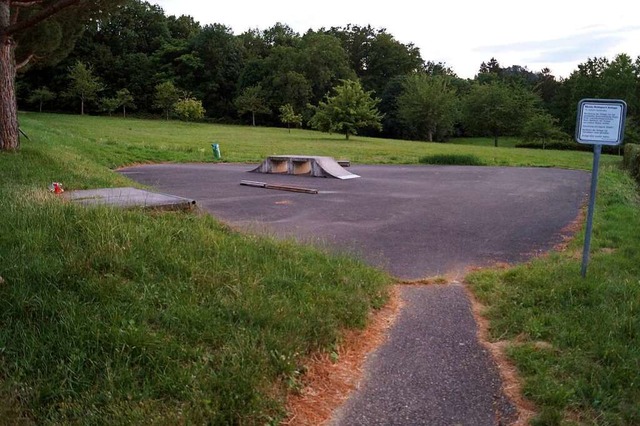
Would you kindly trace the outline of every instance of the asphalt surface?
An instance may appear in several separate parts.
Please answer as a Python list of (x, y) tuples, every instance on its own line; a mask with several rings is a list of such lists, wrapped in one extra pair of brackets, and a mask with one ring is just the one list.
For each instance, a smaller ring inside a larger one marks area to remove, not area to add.
[[(279, 237), (292, 237), (336, 250), (347, 251), (376, 266), (384, 268), (396, 277), (409, 280), (460, 272), (466, 267), (487, 265), (497, 262), (520, 262), (549, 249), (562, 240), (561, 230), (575, 219), (588, 192), (589, 173), (557, 169), (417, 166), (353, 166), (348, 170), (363, 177), (345, 181), (330, 179), (245, 173), (255, 167), (250, 165), (206, 164), (174, 165), (165, 164), (127, 168), (119, 171), (138, 182), (154, 186), (160, 191), (196, 200), (200, 206), (222, 220), (245, 230), (267, 233)], [(333, 418), (333, 425), (503, 425), (515, 420), (516, 408), (503, 394), (498, 372), (492, 358), (478, 342), (476, 325), (463, 286), (454, 284), (443, 286), (403, 286), (401, 293), (404, 306), (386, 342), (368, 358), (361, 386)], [(320, 190), (316, 195), (276, 191), (238, 185), (244, 179), (278, 184), (302, 186)]]
[[(243, 228), (284, 237), (293, 237), (355, 254), (371, 264), (384, 268), (398, 278), (412, 280), (463, 270), (470, 265), (483, 266), (498, 262), (520, 262), (561, 242), (559, 231), (574, 220), (588, 191), (589, 173), (558, 169), (419, 166), (352, 166), (348, 170), (363, 177), (349, 180), (249, 173), (253, 165), (205, 164), (164, 164), (128, 168), (120, 171), (136, 181), (153, 186), (162, 192), (197, 200), (198, 205), (224, 221)], [(287, 192), (240, 186), (240, 180), (253, 180), (279, 184), (303, 186), (320, 190), (316, 195)]]
[(503, 394), (498, 372), (490, 356), (477, 341), (476, 325), (462, 285), (424, 287), (406, 286), (401, 290), (405, 305), (386, 343), (369, 357), (365, 366), (364, 386), (334, 415), (332, 425), (489, 425), (506, 424), (515, 419), (516, 410)]

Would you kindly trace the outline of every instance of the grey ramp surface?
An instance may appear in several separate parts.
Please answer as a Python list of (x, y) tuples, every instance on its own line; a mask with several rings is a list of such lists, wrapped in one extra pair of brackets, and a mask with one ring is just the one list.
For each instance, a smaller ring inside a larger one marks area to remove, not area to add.
[(308, 175), (314, 177), (333, 177), (341, 180), (359, 178), (360, 176), (353, 174), (342, 167), (333, 157), (321, 156), (291, 155), (273, 155), (268, 157), (256, 168), (250, 171), (258, 173), (277, 174)]
[(130, 187), (122, 188), (109, 188), (71, 191), (64, 193), (65, 197), (77, 203), (87, 205), (108, 205), (127, 208), (134, 207), (165, 209), (187, 209), (196, 203), (194, 200), (173, 195), (158, 193)]
[(401, 295), (405, 305), (386, 343), (369, 357), (364, 369), (366, 373), (361, 388), (335, 413), (331, 424), (335, 426), (372, 425), (503, 425), (515, 420), (516, 410), (502, 392), (498, 373), (489, 353), (476, 340), (476, 327), (464, 289), (461, 285), (435, 286), (403, 286)]
[(412, 280), (461, 270), (470, 265), (482, 266), (498, 262), (518, 262), (551, 248), (563, 239), (559, 232), (575, 219), (588, 192), (589, 174), (582, 171), (536, 168), (511, 168), (432, 166), (352, 166), (351, 170), (360, 175), (360, 179), (344, 180), (263, 174), (259, 179), (268, 183), (306, 186), (321, 190), (317, 195), (291, 193), (240, 186), (240, 180), (250, 178), (253, 165), (218, 164), (166, 164), (133, 167), (120, 172), (139, 182), (154, 186), (161, 191), (196, 200), (200, 206), (222, 220), (236, 226), (281, 237), (292, 237), (355, 254), (370, 264), (384, 268), (396, 277)]

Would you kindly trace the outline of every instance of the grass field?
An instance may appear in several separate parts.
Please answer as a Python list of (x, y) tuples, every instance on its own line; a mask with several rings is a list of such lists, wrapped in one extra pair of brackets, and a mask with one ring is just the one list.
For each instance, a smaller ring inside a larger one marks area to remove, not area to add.
[[(194, 213), (150, 213), (103, 208), (85, 209), (63, 203), (45, 191), (49, 182), (60, 181), (69, 189), (132, 184), (111, 169), (133, 163), (179, 161), (213, 161), (210, 143), (220, 143), (224, 162), (257, 162), (267, 155), (287, 153), (329, 155), (359, 163), (416, 164), (427, 156), (470, 156), (487, 164), (590, 169), (590, 153), (486, 147), (487, 140), (470, 145), (434, 144), (355, 137), (347, 143), (342, 136), (307, 131), (153, 121), (24, 113), (20, 122), (33, 141), (24, 141), (21, 153), (0, 153), (0, 418), (9, 423), (157, 423), (268, 424), (281, 420), (285, 395), (295, 390), (307, 355), (317, 350), (332, 351), (344, 328), (363, 327), (368, 312), (384, 303), (390, 278), (349, 258), (326, 255), (308, 247), (235, 233), (212, 218)], [(525, 380), (525, 394), (539, 406), (538, 424), (640, 424), (640, 273), (640, 212), (635, 184), (619, 168), (619, 157), (604, 156), (594, 232), (593, 256), (587, 280), (579, 278), (579, 237), (564, 251), (506, 270), (480, 271), (467, 278), (475, 293), (486, 305), (493, 338), (510, 342), (509, 353)]]

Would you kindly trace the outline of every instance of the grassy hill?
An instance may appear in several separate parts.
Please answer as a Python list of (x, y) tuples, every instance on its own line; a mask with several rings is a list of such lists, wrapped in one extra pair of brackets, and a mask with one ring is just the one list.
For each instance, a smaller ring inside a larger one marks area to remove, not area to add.
[[(416, 164), (424, 156), (473, 156), (490, 165), (591, 168), (590, 153), (547, 151), (448, 144), (435, 144), (355, 137), (346, 142), (342, 136), (307, 131), (94, 117), (23, 113), (20, 124), (30, 137), (19, 153), (0, 153), (0, 372), (0, 418), (9, 423), (173, 423), (254, 424), (276, 423), (284, 416), (283, 403), (286, 394), (296, 389), (307, 354), (333, 348), (345, 328), (364, 327), (368, 312), (384, 304), (391, 278), (352, 259), (328, 254), (296, 244), (236, 233), (209, 216), (193, 213), (153, 213), (73, 206), (46, 192), (48, 183), (60, 180), (68, 190), (133, 184), (112, 169), (134, 163), (178, 161), (213, 161), (210, 143), (220, 143), (224, 162), (258, 162), (267, 155), (287, 153), (329, 155), (359, 163)], [(640, 382), (636, 379), (640, 358), (640, 233), (640, 213), (635, 185), (619, 168), (619, 158), (604, 156), (594, 235), (594, 253), (587, 280), (579, 278), (580, 238), (560, 252), (511, 269), (482, 271), (468, 277), (473, 289), (487, 306), (494, 339), (508, 341), (509, 352), (525, 379), (525, 394), (539, 406), (541, 424), (558, 424), (563, 421), (611, 424), (640, 424)]]

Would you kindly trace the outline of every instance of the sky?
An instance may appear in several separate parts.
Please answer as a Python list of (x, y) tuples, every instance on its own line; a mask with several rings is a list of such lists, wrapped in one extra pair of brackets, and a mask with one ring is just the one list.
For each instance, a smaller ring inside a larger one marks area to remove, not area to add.
[(424, 61), (444, 62), (462, 78), (473, 78), (482, 63), (495, 57), (502, 66), (519, 65), (536, 72), (547, 66), (556, 77), (566, 77), (588, 58), (605, 56), (612, 60), (618, 53), (627, 53), (634, 59), (640, 55), (640, 3), (636, 0), (601, 1), (587, 0), (537, 0), (526, 2), (515, 0), (442, 0), (435, 2), (411, 0), (375, 1), (323, 0), (316, 2), (284, 0), (235, 0), (221, 2), (206, 0), (148, 0), (161, 6), (168, 15), (190, 15), (202, 24), (220, 23), (232, 28), (235, 34), (239, 34), (249, 29), (266, 29), (278, 22), (285, 23), (301, 35), (308, 30), (351, 24), (384, 28), (403, 44), (412, 43), (420, 49)]

